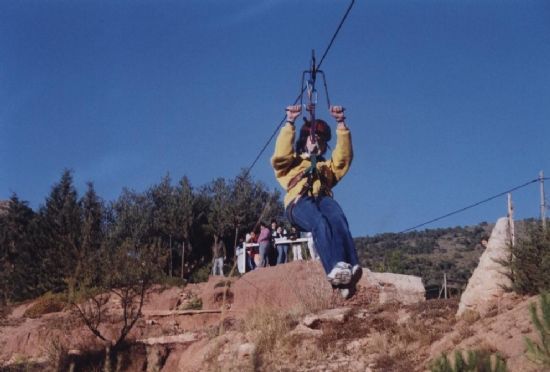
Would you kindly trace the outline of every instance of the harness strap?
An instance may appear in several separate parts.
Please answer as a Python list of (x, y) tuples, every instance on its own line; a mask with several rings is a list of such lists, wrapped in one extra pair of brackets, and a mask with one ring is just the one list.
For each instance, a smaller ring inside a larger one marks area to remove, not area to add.
[(317, 167), (317, 156), (312, 154), (311, 159), (311, 165), (307, 169), (296, 174), (289, 182), (287, 188), (287, 192), (296, 186), (302, 179), (307, 177), (307, 180), (302, 189), (298, 194), (298, 198), (303, 195), (310, 193), (312, 197), (314, 179), (316, 178), (320, 181), (321, 185), (319, 192), (319, 195), (328, 195), (326, 185), (327, 181), (325, 176)]

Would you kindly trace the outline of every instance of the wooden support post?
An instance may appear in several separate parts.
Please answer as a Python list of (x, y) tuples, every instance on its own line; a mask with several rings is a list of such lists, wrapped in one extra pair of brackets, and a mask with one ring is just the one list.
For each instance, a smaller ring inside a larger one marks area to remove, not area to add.
[(539, 172), (540, 190), (540, 200), (541, 198), (540, 207), (540, 213), (542, 226), (543, 230), (546, 230), (546, 205), (544, 187), (544, 174), (542, 170)]
[(508, 220), (508, 231), (509, 235), (508, 235), (511, 246), (515, 246), (515, 230), (513, 214), (514, 213), (514, 209), (512, 201), (512, 197), (511, 193), (508, 193), (508, 216), (507, 214)]
[(173, 236), (169, 235), (169, 245), (170, 253), (169, 257), (170, 261), (169, 272), (169, 276), (172, 277), (173, 275), (173, 260), (172, 243), (172, 237)]
[(444, 298), (447, 299), (448, 299), (447, 282), (447, 277), (445, 272), (444, 275)]
[(235, 228), (234, 248), (234, 261), (236, 260), (237, 254), (236, 250), (238, 241), (238, 235), (239, 229), (238, 224)]

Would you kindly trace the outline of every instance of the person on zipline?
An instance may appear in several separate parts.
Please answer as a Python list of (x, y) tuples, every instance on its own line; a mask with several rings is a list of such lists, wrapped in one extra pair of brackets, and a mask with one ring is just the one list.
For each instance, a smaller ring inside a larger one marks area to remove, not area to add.
[(311, 127), (312, 123), (305, 119), (294, 147), (293, 143), (295, 138), (295, 121), (301, 112), (301, 105), (286, 107), (286, 123), (282, 128), (277, 138), (274, 152), (271, 161), (277, 180), (287, 192), (284, 199), (286, 215), (290, 222), (306, 232), (312, 232), (313, 239), (329, 282), (334, 288), (338, 288), (343, 298), (349, 298), (355, 293), (356, 285), (362, 274), (354, 244), (346, 218), (341, 208), (333, 198), (331, 190), (348, 171), (352, 161), (353, 153), (350, 132), (345, 123), (344, 110), (342, 106), (330, 106), (330, 114), (336, 119), (337, 125), (336, 131), (337, 141), (330, 159), (323, 158), (332, 134), (327, 122), (319, 119), (315, 120), (313, 131)]

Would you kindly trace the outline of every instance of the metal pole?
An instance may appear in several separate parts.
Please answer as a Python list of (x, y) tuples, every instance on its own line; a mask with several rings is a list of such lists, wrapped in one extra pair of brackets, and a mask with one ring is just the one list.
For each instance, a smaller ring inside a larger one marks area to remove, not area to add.
[(446, 299), (448, 298), (447, 285), (447, 277), (445, 272), (444, 275), (444, 298)]
[(540, 190), (540, 196), (541, 200), (540, 205), (540, 213), (543, 230), (546, 230), (546, 204), (545, 200), (544, 183), (544, 174), (542, 170), (539, 172)]

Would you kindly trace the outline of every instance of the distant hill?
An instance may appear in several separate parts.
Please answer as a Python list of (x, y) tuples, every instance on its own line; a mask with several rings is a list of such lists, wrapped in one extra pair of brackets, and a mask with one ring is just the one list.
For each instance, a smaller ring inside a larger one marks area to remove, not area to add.
[[(481, 242), (484, 238), (488, 240), (495, 224), (483, 222), (474, 226), (430, 229), (405, 233), (388, 233), (376, 235), (372, 237), (363, 237), (355, 238), (355, 242), (361, 264), (374, 271), (380, 271), (414, 275), (421, 277), (426, 288), (440, 287), (445, 273), (451, 285), (459, 290), (464, 289), (473, 271), (478, 266), (479, 258), (485, 249)], [(525, 220), (515, 221), (516, 239), (520, 239), (527, 224), (535, 223), (534, 218)]]
[(359, 257), (362, 265), (374, 271), (382, 271), (414, 275), (422, 277), (425, 287), (440, 286), (443, 279), (443, 274), (447, 273), (448, 280), (463, 288), (477, 265), (480, 257), (485, 248), (481, 243), (484, 238), (488, 240), (494, 225), (484, 222), (476, 226), (430, 229), (405, 233), (387, 233), (369, 237), (361, 237), (355, 239)]

